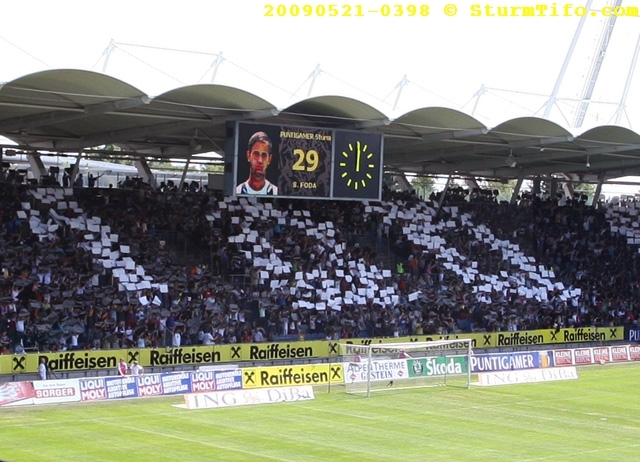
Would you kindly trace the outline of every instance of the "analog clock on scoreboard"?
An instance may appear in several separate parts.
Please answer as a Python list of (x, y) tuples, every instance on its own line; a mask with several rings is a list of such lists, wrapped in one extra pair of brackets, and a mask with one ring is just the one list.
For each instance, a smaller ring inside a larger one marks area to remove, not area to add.
[(382, 139), (381, 135), (369, 133), (345, 131), (336, 131), (334, 144), (333, 198), (357, 198), (378, 200), (380, 196), (382, 165)]

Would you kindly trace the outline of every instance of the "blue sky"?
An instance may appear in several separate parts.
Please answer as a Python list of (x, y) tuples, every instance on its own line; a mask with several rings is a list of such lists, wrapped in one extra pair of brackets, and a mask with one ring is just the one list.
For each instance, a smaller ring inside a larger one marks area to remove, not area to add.
[[(224, 58), (216, 73), (215, 83), (238, 87), (256, 93), (282, 109), (305, 97), (332, 94), (348, 96), (367, 102), (393, 118), (418, 107), (447, 106), (473, 115), (490, 127), (517, 116), (542, 115), (544, 103), (552, 91), (580, 18), (576, 17), (470, 17), (470, 2), (457, 2), (458, 15), (448, 18), (443, 11), (445, 2), (430, 2), (429, 16), (395, 17), (367, 12), (381, 7), (379, 2), (361, 1), (364, 17), (303, 17), (278, 17), (276, 6), (330, 5), (325, 2), (267, 3), (263, 1), (221, 2), (186, 0), (172, 5), (171, 9), (149, 1), (96, 3), (65, 0), (50, 2), (40, 0), (3, 4), (3, 18), (10, 18), (0, 30), (0, 82), (10, 81), (26, 74), (47, 69), (71, 68), (101, 71), (134, 85), (152, 96), (183, 85), (211, 82), (217, 53)], [(605, 21), (597, 14), (588, 17), (559, 92), (560, 99), (549, 118), (578, 135), (592, 126), (613, 123), (640, 30), (640, 18), (618, 18), (584, 124), (574, 129), (575, 113)], [(619, 124), (640, 131), (640, 109), (628, 103), (640, 99), (640, 72), (636, 72), (629, 91), (627, 112)], [(593, 1), (592, 8), (599, 9), (608, 4), (604, 1)], [(310, 76), (317, 67), (321, 71), (312, 84)], [(274, 6), (274, 17), (265, 17), (270, 5)], [(108, 55), (104, 53), (112, 40), (116, 46)], [(346, 3), (335, 3), (341, 13), (346, 11)], [(484, 86), (485, 91), (478, 99), (473, 95)]]

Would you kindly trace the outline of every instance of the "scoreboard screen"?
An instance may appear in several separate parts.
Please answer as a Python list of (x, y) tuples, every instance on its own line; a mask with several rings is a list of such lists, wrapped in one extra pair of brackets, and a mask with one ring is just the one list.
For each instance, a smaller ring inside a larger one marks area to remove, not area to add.
[(383, 140), (380, 134), (312, 127), (286, 126), (249, 123), (235, 123), (232, 133), (234, 146), (231, 153), (227, 149), (227, 161), (233, 156), (234, 172), (233, 195), (241, 196), (252, 195), (265, 196), (380, 200), (383, 168)]

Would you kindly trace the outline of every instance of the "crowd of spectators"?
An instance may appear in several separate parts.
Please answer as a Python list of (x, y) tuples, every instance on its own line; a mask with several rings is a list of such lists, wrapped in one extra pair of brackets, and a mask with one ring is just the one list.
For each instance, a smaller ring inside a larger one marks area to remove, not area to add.
[[(0, 182), (0, 353), (105, 348), (133, 348), (304, 339), (450, 334), (454, 333), (636, 324), (639, 314), (638, 247), (627, 231), (638, 226), (634, 201), (589, 207), (584, 200), (564, 201), (525, 196), (516, 204), (498, 203), (493, 192), (452, 189), (441, 203), (439, 196), (425, 202), (410, 192), (386, 194), (383, 202), (319, 201), (271, 199), (230, 199), (208, 190), (77, 188), (58, 188), (57, 199), (69, 205), (63, 208), (42, 199), (45, 192), (33, 186)], [(91, 251), (94, 237), (86, 228), (68, 225), (70, 221), (100, 219), (102, 239), (117, 235), (121, 251), (125, 245), (137, 277), (123, 283), (113, 257)], [(201, 253), (188, 264), (175, 255), (187, 243)], [(521, 254), (526, 265), (513, 259)]]

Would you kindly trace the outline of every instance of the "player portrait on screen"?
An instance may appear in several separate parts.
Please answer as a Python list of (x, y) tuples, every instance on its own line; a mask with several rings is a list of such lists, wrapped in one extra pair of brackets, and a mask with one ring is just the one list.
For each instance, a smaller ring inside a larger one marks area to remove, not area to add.
[(247, 180), (237, 185), (236, 190), (236, 194), (249, 195), (278, 195), (278, 187), (269, 181), (266, 177), (267, 170), (273, 159), (272, 148), (272, 143), (268, 135), (262, 131), (257, 131), (249, 139), (246, 154), (246, 159), (249, 165), (249, 176)]

